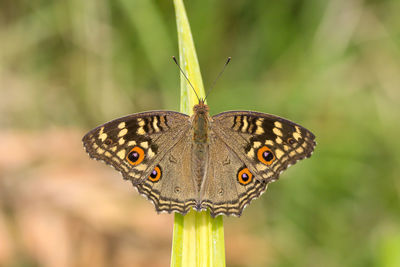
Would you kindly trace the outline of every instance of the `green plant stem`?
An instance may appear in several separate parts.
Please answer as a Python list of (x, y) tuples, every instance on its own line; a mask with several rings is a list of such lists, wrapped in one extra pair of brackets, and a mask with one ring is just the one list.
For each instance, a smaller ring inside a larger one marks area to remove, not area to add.
[[(176, 267), (198, 267), (202, 266), (224, 267), (225, 263), (224, 232), (222, 215), (212, 219), (208, 211), (198, 212), (191, 210), (186, 216), (176, 213), (174, 219), (173, 239), (171, 259), (171, 266)], [(174, 0), (178, 33), (180, 62), (181, 67), (193, 85), (199, 97), (204, 98), (205, 94), (197, 57), (185, 9), (182, 0)], [(192, 114), (192, 107), (199, 102), (196, 95), (182, 74), (181, 75), (181, 112), (188, 114)]]

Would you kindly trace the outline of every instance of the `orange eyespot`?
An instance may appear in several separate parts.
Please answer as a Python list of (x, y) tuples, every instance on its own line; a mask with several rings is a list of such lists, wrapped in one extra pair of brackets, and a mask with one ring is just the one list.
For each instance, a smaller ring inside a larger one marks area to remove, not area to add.
[(144, 154), (144, 150), (141, 148), (137, 146), (134, 146), (127, 155), (126, 158), (130, 164), (134, 165), (138, 165), (139, 164), (143, 161), (145, 156)]
[(162, 176), (161, 170), (159, 166), (156, 166), (152, 172), (150, 173), (149, 177), (148, 177), (150, 181), (155, 182), (159, 181), (161, 177), (161, 174)]
[(249, 170), (248, 168), (242, 168), (238, 173), (237, 177), (240, 184), (245, 185), (246, 185), (252, 181), (253, 175)]
[(271, 149), (266, 146), (264, 146), (259, 149), (258, 149), (257, 153), (257, 157), (260, 162), (264, 164), (269, 165), (275, 160), (275, 157)]

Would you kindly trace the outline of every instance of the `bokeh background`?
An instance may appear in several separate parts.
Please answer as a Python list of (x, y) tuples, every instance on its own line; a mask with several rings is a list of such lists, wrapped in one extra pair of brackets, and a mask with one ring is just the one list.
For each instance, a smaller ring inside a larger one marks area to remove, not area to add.
[[(213, 114), (232, 109), (254, 110), (280, 115), (304, 125), (315, 133), (318, 144), (312, 157), (290, 168), (263, 196), (248, 207), (241, 218), (226, 218), (225, 226), (227, 266), (400, 266), (400, 15), (400, 0), (330, 0), (238, 1), (186, 0), (186, 6), (206, 87), (211, 84), (228, 56), (233, 60), (207, 100)], [(0, 8), (0, 266), (12, 267), (117, 266), (169, 266), (173, 215), (156, 215), (154, 208), (112, 169), (88, 158), (81, 145), (81, 136), (93, 127), (125, 114), (154, 109), (179, 110), (179, 73), (170, 56), (178, 54), (175, 19), (172, 1), (106, 0), (33, 1), (23, 0), (1, 0)]]

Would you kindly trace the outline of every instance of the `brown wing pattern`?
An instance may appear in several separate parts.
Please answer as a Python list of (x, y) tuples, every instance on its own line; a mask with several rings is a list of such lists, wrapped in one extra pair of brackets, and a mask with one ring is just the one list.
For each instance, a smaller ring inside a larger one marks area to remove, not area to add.
[[(263, 180), (267, 179), (270, 182), (278, 179), (280, 173), (289, 166), (295, 164), (297, 161), (311, 156), (315, 146), (315, 137), (310, 131), (299, 125), (288, 120), (273, 115), (255, 112), (241, 111), (233, 111), (221, 113), (213, 117), (213, 130), (244, 162), (254, 174), (257, 174), (257, 179)], [(264, 164), (258, 157), (257, 152), (264, 146), (268, 147), (275, 157), (270, 164)]]
[[(178, 142), (183, 143), (188, 134), (188, 130), (191, 126), (189, 116), (181, 113), (169, 111), (153, 111), (135, 114), (117, 119), (100, 126), (87, 133), (83, 138), (84, 147), (91, 158), (103, 161), (123, 174), (124, 179), (130, 180), (140, 193), (147, 196), (155, 205), (158, 211), (167, 211), (176, 210), (184, 213), (187, 209), (188, 201), (184, 200), (183, 206), (175, 207), (174, 200), (170, 200), (171, 204), (165, 205), (165, 197), (160, 192), (159, 185), (163, 185), (165, 179), (174, 184), (173, 175), (176, 168), (172, 168), (172, 175), (168, 170), (170, 165), (165, 158), (176, 145)], [(154, 171), (156, 166), (160, 166), (162, 176), (159, 181), (149, 179), (152, 171)], [(168, 163), (168, 166), (161, 166)], [(154, 191), (150, 190), (154, 187)]]
[(267, 186), (267, 182), (258, 180), (253, 178), (244, 184), (239, 182), (239, 173), (246, 167), (243, 162), (233, 150), (216, 135), (211, 135), (210, 153), (207, 176), (204, 182), (200, 193), (201, 209), (205, 210), (209, 209), (212, 216), (214, 217), (220, 214), (240, 216), (244, 208), (249, 204), (251, 200), (260, 196), (265, 190)]
[(162, 176), (158, 182), (154, 182), (148, 179), (144, 180), (144, 182), (136, 186), (139, 192), (145, 196), (154, 203), (157, 212), (170, 212), (175, 211), (185, 215), (189, 211), (191, 207), (195, 207), (198, 202), (198, 193), (191, 177), (191, 135), (188, 133), (181, 138), (161, 160), (157, 165), (159, 166)]
[(254, 112), (240, 111), (225, 112), (212, 117), (210, 133), (209, 155), (204, 177), (199, 193), (192, 175), (193, 161), (192, 163), (193, 142), (190, 129), (192, 125), (189, 116), (181, 113), (169, 111), (154, 111), (135, 114), (114, 120), (98, 127), (87, 133), (83, 138), (83, 144), (90, 157), (103, 161), (122, 173), (124, 179), (130, 180), (139, 192), (153, 202), (158, 212), (164, 211), (169, 212), (175, 211), (186, 215), (192, 206), (197, 210), (210, 210), (212, 216), (223, 214), (240, 216), (243, 210), (253, 199), (258, 197), (266, 190), (268, 183), (277, 180), (281, 172), (301, 159), (310, 156), (315, 146), (314, 136), (310, 131), (295, 123), (273, 115)]
[[(289, 166), (295, 164), (297, 161), (311, 156), (315, 146), (315, 137), (310, 131), (299, 125), (287, 120), (273, 115), (255, 112), (241, 111), (232, 111), (218, 114), (212, 117), (212, 131), (229, 149), (220, 149), (214, 153), (225, 157), (226, 153), (232, 155), (235, 159), (233, 166), (236, 172), (243, 168), (248, 168), (250, 174), (254, 176), (252, 181), (247, 184), (242, 184), (238, 183), (236, 173), (229, 173), (231, 181), (235, 181), (236, 186), (243, 189), (238, 191), (236, 200), (220, 201), (216, 201), (210, 196), (216, 192), (209, 192), (206, 198), (202, 200), (205, 206), (209, 207), (213, 214), (232, 214), (240, 216), (245, 206), (253, 199), (259, 196), (265, 191), (267, 184), (278, 179), (280, 174)], [(214, 179), (218, 179), (221, 174), (217, 174)]]

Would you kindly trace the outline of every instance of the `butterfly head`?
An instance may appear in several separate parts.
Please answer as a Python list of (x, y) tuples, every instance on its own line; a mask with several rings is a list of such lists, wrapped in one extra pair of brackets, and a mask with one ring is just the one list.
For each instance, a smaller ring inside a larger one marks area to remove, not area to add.
[(199, 99), (199, 103), (193, 107), (193, 112), (196, 114), (207, 114), (209, 110), (209, 109), (208, 105), (205, 104), (205, 100), (203, 99)]

